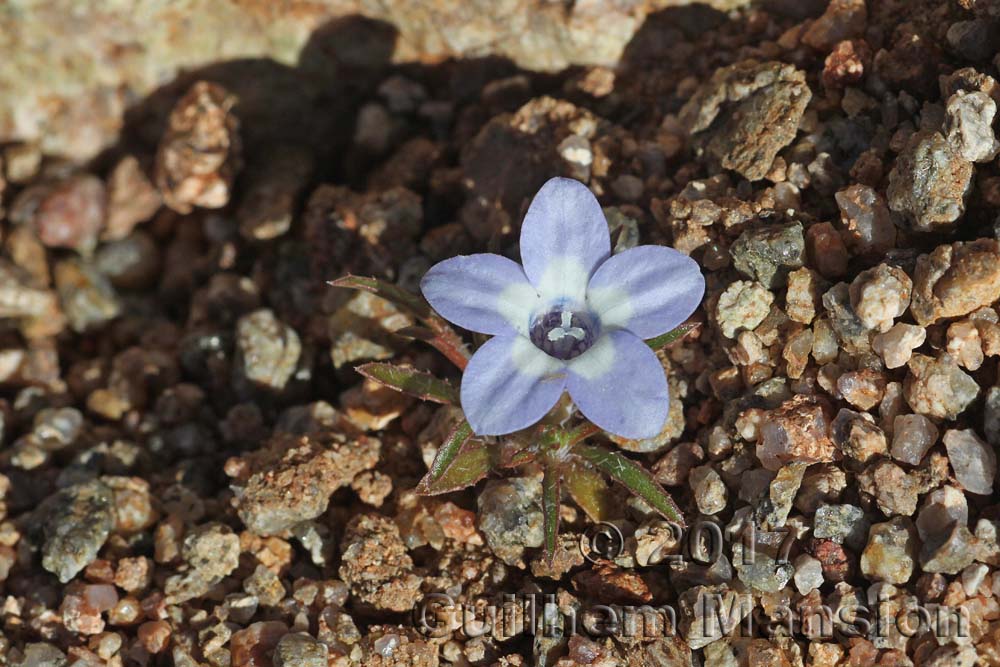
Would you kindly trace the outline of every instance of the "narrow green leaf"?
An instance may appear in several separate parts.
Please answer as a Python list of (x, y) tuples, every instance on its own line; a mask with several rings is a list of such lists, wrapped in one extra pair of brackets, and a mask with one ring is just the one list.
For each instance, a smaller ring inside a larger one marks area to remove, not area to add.
[(581, 444), (574, 448), (573, 452), (624, 486), (632, 493), (642, 499), (668, 520), (672, 520), (684, 527), (684, 518), (676, 504), (670, 496), (648, 471), (632, 460), (620, 454), (601, 447)]
[(419, 296), (389, 282), (377, 278), (349, 275), (328, 282), (330, 286), (362, 290), (371, 292), (397, 305), (410, 311), (419, 318), (427, 318), (431, 312), (429, 305)]
[(452, 430), (440, 447), (428, 472), (428, 479), (435, 480), (440, 477), (448, 468), (466, 443), (474, 435), (468, 420), (462, 419)]
[(691, 331), (701, 325), (695, 321), (694, 323), (686, 323), (679, 326), (671, 331), (646, 341), (647, 345), (654, 350), (658, 350), (679, 339)]
[(416, 490), (421, 495), (436, 495), (459, 490), (473, 485), (485, 477), (494, 467), (494, 458), (490, 446), (479, 440), (469, 439), (464, 444), (448, 466), (439, 475), (432, 479), (434, 473), (433, 468), (437, 467), (437, 460), (428, 474), (419, 483)]
[(450, 405), (455, 405), (459, 403), (459, 395), (455, 388), (448, 382), (438, 378), (429, 373), (409, 367), (382, 362), (372, 362), (356, 367), (356, 371), (365, 377), (376, 381), (386, 386), (419, 399)]
[(551, 563), (554, 557), (558, 539), (560, 512), (559, 506), (560, 502), (560, 474), (559, 465), (549, 461), (544, 470), (542, 496), (544, 539), (544, 547), (547, 560)]
[(494, 468), (494, 459), (490, 447), (480, 440), (473, 439), (473, 432), (467, 421), (463, 419), (452, 431), (441, 446), (429, 471), (416, 487), (417, 492), (422, 495), (435, 495), (461, 489), (476, 483)]
[(566, 466), (563, 471), (563, 481), (570, 496), (592, 521), (597, 522), (606, 521), (614, 517), (614, 509), (611, 491), (606, 481), (597, 471), (581, 462), (576, 462), (570, 466)]

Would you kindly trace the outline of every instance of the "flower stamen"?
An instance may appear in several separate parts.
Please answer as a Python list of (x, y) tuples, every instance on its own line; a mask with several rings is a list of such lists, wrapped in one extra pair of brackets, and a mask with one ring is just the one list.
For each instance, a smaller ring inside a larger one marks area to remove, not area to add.
[(564, 361), (575, 358), (589, 349), (595, 341), (598, 327), (595, 319), (586, 312), (577, 312), (558, 307), (536, 318), (530, 329), (530, 339), (535, 346), (551, 356)]

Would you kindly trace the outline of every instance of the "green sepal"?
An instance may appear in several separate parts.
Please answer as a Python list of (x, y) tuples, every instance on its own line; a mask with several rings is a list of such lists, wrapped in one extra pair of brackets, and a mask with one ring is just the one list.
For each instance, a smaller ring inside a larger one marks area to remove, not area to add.
[(658, 350), (681, 338), (691, 331), (700, 326), (700, 323), (695, 322), (691, 323), (685, 323), (670, 331), (648, 340), (645, 342), (652, 350)]

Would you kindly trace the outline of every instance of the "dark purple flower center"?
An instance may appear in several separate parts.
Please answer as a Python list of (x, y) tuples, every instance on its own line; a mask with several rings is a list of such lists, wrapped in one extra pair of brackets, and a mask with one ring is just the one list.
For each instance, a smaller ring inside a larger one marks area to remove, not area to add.
[(529, 332), (532, 343), (547, 354), (561, 360), (569, 360), (579, 356), (588, 350), (596, 340), (599, 328), (595, 319), (587, 313), (568, 310), (561, 307), (557, 307), (535, 318)]

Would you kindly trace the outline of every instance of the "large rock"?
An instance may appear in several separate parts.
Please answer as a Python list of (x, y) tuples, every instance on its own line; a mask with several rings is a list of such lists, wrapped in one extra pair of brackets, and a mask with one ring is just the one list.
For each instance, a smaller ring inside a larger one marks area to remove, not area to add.
[[(295, 4), (295, 11), (278, 11), (272, 3), (191, 0), (179, 12), (174, 2), (155, 0), (139, 3), (78, 3), (71, 0), (42, 0), (30, 4), (30, 11), (0, 12), (0, 52), (5, 60), (0, 75), (0, 143), (16, 140), (40, 141), (44, 151), (86, 160), (116, 141), (126, 109), (184, 71), (240, 59), (254, 73), (241, 78), (255, 86), (267, 74), (301, 65), (332, 79), (345, 70), (377, 66), (387, 62), (435, 62), (450, 57), (499, 55), (527, 69), (560, 70), (574, 64), (614, 65), (649, 13), (667, 6), (689, 4), (683, 0), (641, 0), (611, 4), (600, 0), (554, 3), (549, 0), (470, 2), (463, 0), (417, 0), (373, 3), (366, 0), (327, 0)], [(286, 106), (291, 115), (300, 116), (301, 110), (270, 94), (262, 106)], [(746, 2), (742, 0), (713, 0), (709, 3), (724, 10)], [(303, 99), (300, 86), (289, 99)]]

